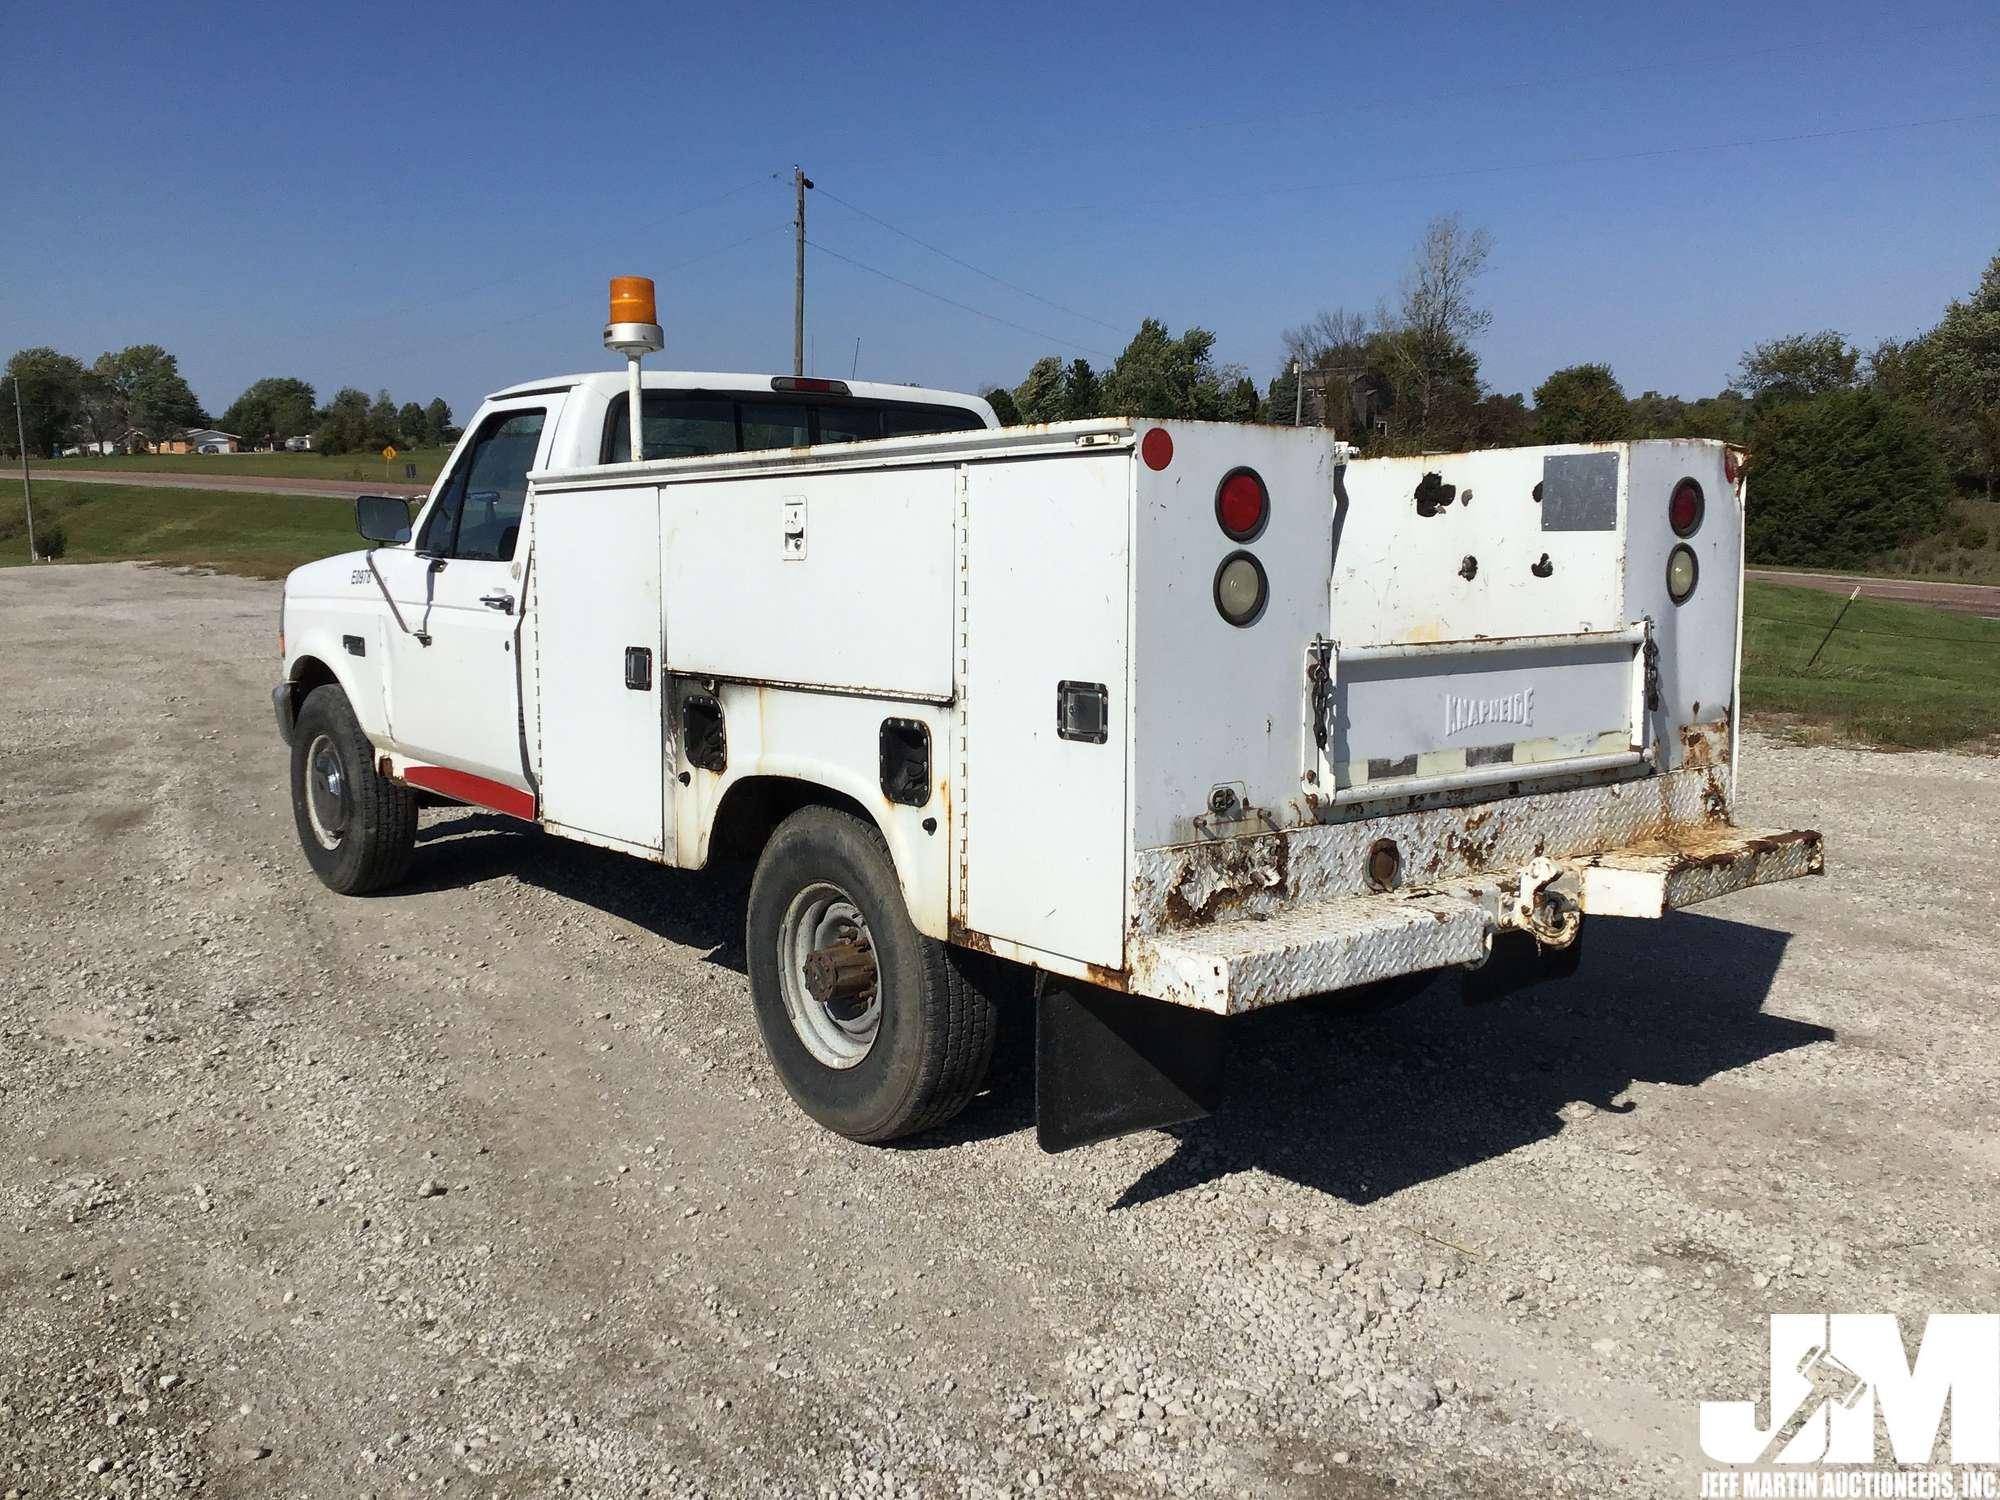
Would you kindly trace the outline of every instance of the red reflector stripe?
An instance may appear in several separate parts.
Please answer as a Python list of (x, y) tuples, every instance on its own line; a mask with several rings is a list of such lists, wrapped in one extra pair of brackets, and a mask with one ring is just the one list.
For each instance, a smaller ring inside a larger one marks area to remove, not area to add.
[(426, 765), (413, 765), (406, 768), (404, 778), (409, 784), (431, 790), (460, 801), (480, 806), (532, 822), (536, 815), (536, 801), (531, 794), (489, 779), (452, 769)]

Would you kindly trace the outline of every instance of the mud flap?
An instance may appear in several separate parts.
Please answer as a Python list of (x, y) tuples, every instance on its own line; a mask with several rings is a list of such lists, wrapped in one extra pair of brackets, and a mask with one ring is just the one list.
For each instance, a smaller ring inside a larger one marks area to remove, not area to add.
[(1037, 1138), (1042, 1150), (1053, 1153), (1139, 1131), (1206, 1117), (1220, 1105), (1225, 1017), (1049, 975), (1037, 999), (1036, 1042)]
[(1575, 939), (1561, 949), (1546, 948), (1525, 932), (1511, 930), (1496, 933), (1492, 953), (1485, 965), (1464, 973), (1461, 983), (1462, 1000), (1468, 1005), (1490, 1003), (1546, 981), (1570, 978), (1579, 970), (1585, 931), (1580, 927)]

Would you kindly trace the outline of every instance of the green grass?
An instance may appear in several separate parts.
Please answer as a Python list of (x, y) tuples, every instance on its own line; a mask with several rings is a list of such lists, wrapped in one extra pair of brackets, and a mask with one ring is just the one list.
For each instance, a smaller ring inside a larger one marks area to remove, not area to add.
[[(142, 559), (171, 564), (203, 566), (254, 577), (278, 578), (300, 563), (361, 547), (351, 500), (107, 484), (70, 484), (36, 489), (37, 534), (58, 523), (68, 538), (63, 562), (97, 562)], [(27, 563), (29, 559), (20, 481), (0, 481), (0, 567)]]
[(2000, 748), (2000, 621), (1953, 614), (1920, 606), (1863, 599), (1853, 603), (1809, 672), (1805, 665), (1845, 602), (1842, 596), (1771, 584), (1747, 585), (1742, 698), (1745, 712), (1799, 728), (1812, 737), (1852, 740), (1894, 748)]
[[(448, 456), (448, 447), (400, 451), (393, 463), (385, 463), (377, 451), (335, 455), (315, 453), (251, 453), (231, 455), (136, 455), (88, 456), (39, 462), (37, 471), (59, 479), (65, 470), (170, 472), (180, 474), (273, 477), (404, 483), (433, 481)], [(407, 479), (404, 465), (415, 464), (417, 481)]]

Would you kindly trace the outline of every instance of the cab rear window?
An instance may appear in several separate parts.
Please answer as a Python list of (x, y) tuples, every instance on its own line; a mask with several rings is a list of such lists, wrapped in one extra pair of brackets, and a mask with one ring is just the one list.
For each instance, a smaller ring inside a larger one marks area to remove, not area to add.
[[(691, 392), (647, 392), (642, 399), (642, 438), (645, 458), (673, 458), (958, 431), (983, 430), (984, 424), (974, 410), (912, 403), (852, 400), (818, 402), (790, 396), (772, 399)], [(620, 398), (608, 410), (601, 456), (605, 464), (630, 461), (628, 405)]]

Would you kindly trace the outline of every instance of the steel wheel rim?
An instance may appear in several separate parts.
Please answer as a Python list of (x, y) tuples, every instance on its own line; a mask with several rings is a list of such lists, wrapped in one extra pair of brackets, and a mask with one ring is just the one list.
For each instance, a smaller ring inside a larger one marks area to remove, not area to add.
[(308, 820), (316, 839), (325, 850), (337, 850), (344, 838), (350, 815), (348, 782), (338, 751), (330, 735), (322, 733), (311, 742), (305, 758), (305, 803)]
[(880, 1029), (882, 984), (878, 962), (873, 996), (864, 1002), (824, 1003), (815, 998), (804, 980), (806, 958), (819, 949), (850, 938), (874, 947), (865, 918), (856, 904), (837, 886), (821, 882), (804, 887), (790, 902), (781, 921), (778, 938), (780, 987), (787, 1015), (798, 1038), (815, 1060), (832, 1069), (844, 1070), (857, 1066), (870, 1054)]

